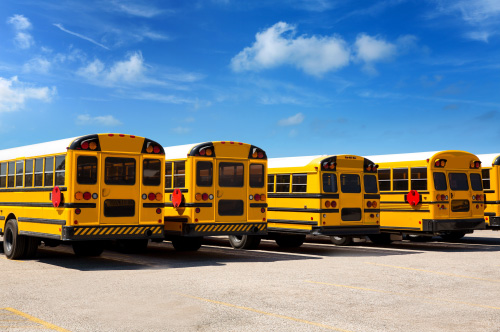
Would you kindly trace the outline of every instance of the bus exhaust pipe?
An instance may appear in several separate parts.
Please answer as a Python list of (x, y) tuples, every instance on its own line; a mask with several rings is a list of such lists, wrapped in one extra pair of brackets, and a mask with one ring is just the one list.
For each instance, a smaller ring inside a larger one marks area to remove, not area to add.
[(259, 231), (259, 229), (256, 225), (254, 228), (253, 226), (253, 231), (254, 233), (258, 233)]
[(151, 237), (152, 235), (152, 231), (149, 229), (148, 228), (145, 232), (145, 234), (147, 237)]

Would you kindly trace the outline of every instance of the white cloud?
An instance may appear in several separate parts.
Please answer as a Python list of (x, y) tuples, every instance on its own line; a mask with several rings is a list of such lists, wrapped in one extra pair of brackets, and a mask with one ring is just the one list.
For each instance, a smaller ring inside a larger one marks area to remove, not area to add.
[(88, 37), (83, 35), (69, 30), (63, 27), (62, 24), (52, 24), (61, 30), (62, 31), (77, 37), (88, 41), (107, 50), (109, 50), (110, 49), (106, 46)]
[(32, 28), (32, 26), (30, 22), (27, 18), (22, 15), (14, 15), (7, 20), (7, 23), (12, 25), (16, 32), (16, 35), (14, 41), (17, 47), (24, 49), (28, 49), (34, 44), (34, 40), (30, 33), (26, 32)]
[(33, 87), (28, 84), (20, 82), (17, 77), (15, 77), (8, 79), (0, 77), (0, 112), (13, 111), (23, 108), (27, 100), (32, 99), (39, 100), (45, 102), (50, 102), (52, 97), (56, 94), (56, 87), (45, 87), (37, 88)]
[(190, 132), (191, 132), (191, 128), (179, 126), (178, 127), (171, 129), (171, 131), (177, 134), (186, 134)]
[(372, 37), (365, 34), (360, 34), (357, 38), (354, 45), (355, 50), (356, 54), (356, 58), (367, 63), (371, 63), (379, 61), (383, 61), (392, 58), (396, 53), (396, 45), (393, 44), (381, 39), (380, 37)]
[(25, 30), (31, 29), (32, 27), (31, 23), (30, 22), (27, 18), (22, 15), (20, 15), (16, 14), (8, 19), (7, 22), (8, 23), (14, 26), (15, 29), (20, 31)]
[(297, 125), (303, 122), (305, 118), (305, 117), (302, 113), (298, 113), (292, 116), (278, 121), (278, 125), (283, 126), (288, 126)]
[(105, 126), (109, 127), (122, 125), (122, 122), (117, 119), (111, 115), (100, 116), (92, 117), (87, 114), (83, 114), (85, 115), (78, 115), (76, 122), (77, 125), (94, 125)]
[(159, 9), (153, 7), (142, 5), (137, 4), (132, 1), (122, 1), (115, 0), (110, 2), (115, 6), (114, 9), (121, 12), (125, 13), (129, 15), (142, 17), (146, 18), (150, 18), (158, 15), (162, 13), (163, 11)]
[(38, 57), (32, 59), (26, 63), (23, 67), (23, 71), (28, 72), (33, 72), (44, 73), (42, 74), (48, 73), (49, 70), (51, 66), (51, 62), (44, 58)]
[(296, 31), (296, 27), (283, 22), (279, 22), (266, 30), (256, 34), (256, 40), (251, 47), (246, 47), (231, 60), (231, 66), (233, 70), (237, 72), (249, 70), (257, 70), (271, 68), (283, 65), (291, 65), (301, 69), (305, 72), (312, 75), (319, 76), (328, 72), (339, 69), (349, 64), (350, 51), (345, 41), (339, 37), (335, 36), (303, 36), (295, 37)]

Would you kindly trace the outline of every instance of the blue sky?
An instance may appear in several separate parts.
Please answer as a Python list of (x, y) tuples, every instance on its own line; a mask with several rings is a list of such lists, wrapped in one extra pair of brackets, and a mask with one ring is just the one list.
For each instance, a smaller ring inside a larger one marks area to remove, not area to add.
[(0, 149), (99, 132), (121, 132), (149, 137), (167, 146), (214, 140), (233, 140), (254, 144), (266, 150), (269, 157), (343, 153), (366, 155), (457, 149), (478, 153), (498, 152), (500, 111), (500, 2), (496, 0), (383, 0), (379, 1), (333, 0), (242, 1), (230, 0), (182, 1), (92, 0), (86, 1), (2, 0), (0, 7)]

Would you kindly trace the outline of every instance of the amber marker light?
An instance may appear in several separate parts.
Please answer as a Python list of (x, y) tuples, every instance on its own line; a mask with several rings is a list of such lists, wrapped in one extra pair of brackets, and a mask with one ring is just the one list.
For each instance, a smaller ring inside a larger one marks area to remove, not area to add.
[(83, 194), (82, 192), (79, 192), (75, 193), (75, 199), (78, 200), (82, 200), (83, 198)]

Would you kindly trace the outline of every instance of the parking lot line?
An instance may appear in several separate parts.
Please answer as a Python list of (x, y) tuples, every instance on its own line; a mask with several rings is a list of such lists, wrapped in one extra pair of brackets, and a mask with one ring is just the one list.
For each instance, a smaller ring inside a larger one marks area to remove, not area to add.
[(323, 328), (330, 330), (345, 332), (353, 332), (348, 330), (338, 328), (320, 323), (305, 320), (298, 318), (283, 315), (279, 314), (271, 313), (248, 307), (244, 307), (224, 302), (198, 297), (180, 293), (176, 293), (179, 295), (185, 297), (207, 302), (211, 303), (218, 304), (243, 310), (249, 311), (265, 315), (274, 317), (293, 321), (315, 326)]
[(61, 332), (70, 332), (70, 331), (63, 328), (57, 326), (53, 324), (49, 323), (37, 318), (20, 311), (12, 308), (2, 308), (2, 310), (6, 310), (11, 312), (17, 315), (25, 318), (33, 322), (44, 326), (45, 328)]
[(428, 270), (422, 269), (391, 265), (383, 264), (368, 262), (363, 262), (366, 264), (374, 265), (378, 266), (389, 267), (399, 269), (409, 270), (423, 272), (441, 275), (453, 277), (457, 277), (461, 278), (477, 280), (493, 282), (498, 283), (500, 283), (500, 280), (494, 279), (475, 277), (460, 275), (449, 273), (437, 271)]
[(344, 288), (360, 290), (394, 295), (404, 297), (417, 299), (424, 300), (431, 300), (435, 302), (444, 302), (451, 303), (483, 308), (496, 310), (500, 310), (500, 307), (497, 307), (486, 305), (472, 303), (460, 301), (443, 299), (441, 298), (436, 298), (424, 296), (420, 296), (412, 295), (404, 293), (400, 293), (391, 291), (387, 291), (353, 286), (321, 282), (307, 280), (304, 282), (315, 284), (319, 284), (338, 287), (340, 288)]

